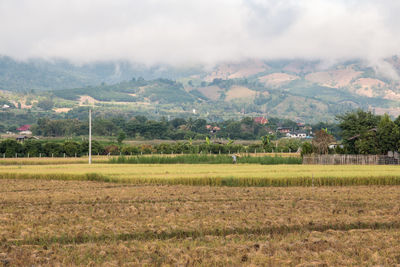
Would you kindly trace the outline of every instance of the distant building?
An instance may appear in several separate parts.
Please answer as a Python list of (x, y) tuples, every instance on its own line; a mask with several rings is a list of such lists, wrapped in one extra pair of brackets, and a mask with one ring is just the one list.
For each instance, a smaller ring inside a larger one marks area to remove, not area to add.
[(328, 148), (331, 149), (336, 149), (338, 147), (342, 149), (344, 148), (344, 145), (336, 143), (333, 143), (329, 145)]
[(17, 127), (17, 131), (26, 131), (30, 129), (31, 127), (31, 125), (24, 125), (22, 126), (18, 128)]
[(210, 131), (210, 133), (216, 133), (216, 132), (221, 130), (220, 127), (216, 126), (206, 125), (206, 129)]
[(33, 133), (30, 131), (31, 125), (24, 125), (22, 126), (18, 128), (17, 127), (17, 131), (19, 131), (19, 134), (22, 135), (30, 135)]
[(292, 133), (287, 133), (286, 136), (290, 138), (299, 138), (304, 139), (308, 137), (306, 133), (300, 132), (294, 132)]
[(278, 127), (277, 130), (277, 132), (284, 134), (285, 134), (289, 133), (293, 131), (293, 129), (289, 127)]
[(305, 133), (297, 133), (296, 136), (297, 134), (297, 138), (306, 138), (307, 136), (307, 134)]
[(40, 138), (33, 136), (19, 135), (21, 136), (17, 136), (16, 139), (16, 141), (23, 143), (25, 140), (32, 139), (38, 140)]
[(268, 123), (268, 119), (267, 119), (263, 117), (256, 117), (253, 119), (255, 123), (262, 124), (266, 124)]

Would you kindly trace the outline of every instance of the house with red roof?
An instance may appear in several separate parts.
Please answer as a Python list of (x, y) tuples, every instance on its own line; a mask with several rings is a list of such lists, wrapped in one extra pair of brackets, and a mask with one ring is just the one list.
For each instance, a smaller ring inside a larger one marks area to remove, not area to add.
[(33, 133), (30, 131), (31, 125), (24, 125), (22, 126), (16, 129), (18, 130), (21, 135), (30, 135)]
[(253, 119), (255, 123), (262, 124), (266, 124), (268, 123), (268, 119), (267, 119), (263, 117), (256, 117)]

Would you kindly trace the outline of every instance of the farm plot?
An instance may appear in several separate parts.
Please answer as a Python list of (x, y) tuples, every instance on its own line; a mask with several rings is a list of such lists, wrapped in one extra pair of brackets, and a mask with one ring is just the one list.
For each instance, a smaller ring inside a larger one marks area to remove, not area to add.
[[(83, 164), (88, 162), (88, 157), (70, 157), (68, 158), (58, 157), (51, 158), (53, 157), (32, 157), (28, 158), (0, 158), (0, 165), (6, 166), (15, 165), (46, 165), (53, 164), (51, 165), (66, 164)], [(102, 156), (93, 156), (93, 163), (105, 163), (114, 157)]]
[(95, 164), (91, 165), (83, 164), (60, 165), (18, 166), (0, 166), (0, 178), (50, 179), (67, 180), (91, 180), (128, 183), (135, 184), (159, 184), (206, 185), (247, 186), (284, 186), (341, 185), (400, 185), (400, 166), (352, 166), (290, 165), (223, 164), (197, 164), (193, 165), (177, 164)]
[(1, 179), (0, 184), (0, 260), (4, 265), (17, 266), (45, 265), (58, 266), (84, 265), (95, 266), (104, 264), (108, 266), (141, 265), (196, 265), (209, 266), (234, 265), (308, 266), (357, 265), (395, 265), (400, 263), (400, 187), (393, 186), (325, 187), (292, 187), (288, 188), (256, 187), (232, 187), (131, 185), (81, 181), (25, 180)]

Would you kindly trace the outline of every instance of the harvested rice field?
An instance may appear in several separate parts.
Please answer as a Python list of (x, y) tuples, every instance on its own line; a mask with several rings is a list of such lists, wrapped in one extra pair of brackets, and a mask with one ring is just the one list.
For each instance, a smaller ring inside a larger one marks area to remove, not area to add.
[(169, 185), (140, 185), (78, 181), (12, 179), (0, 179), (0, 263), (6, 266), (152, 266), (156, 265), (191, 266), (237, 266), (241, 265), (264, 266), (393, 266), (400, 263), (400, 186), (299, 187), (224, 187)]

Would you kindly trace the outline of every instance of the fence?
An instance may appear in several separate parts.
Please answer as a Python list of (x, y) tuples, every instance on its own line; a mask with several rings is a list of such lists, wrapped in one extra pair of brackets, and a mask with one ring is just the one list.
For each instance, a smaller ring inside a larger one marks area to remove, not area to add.
[(308, 164), (331, 165), (399, 165), (400, 163), (399, 158), (392, 156), (392, 157), (385, 155), (353, 155), (329, 154), (327, 155), (321, 155), (303, 156), (303, 164)]

